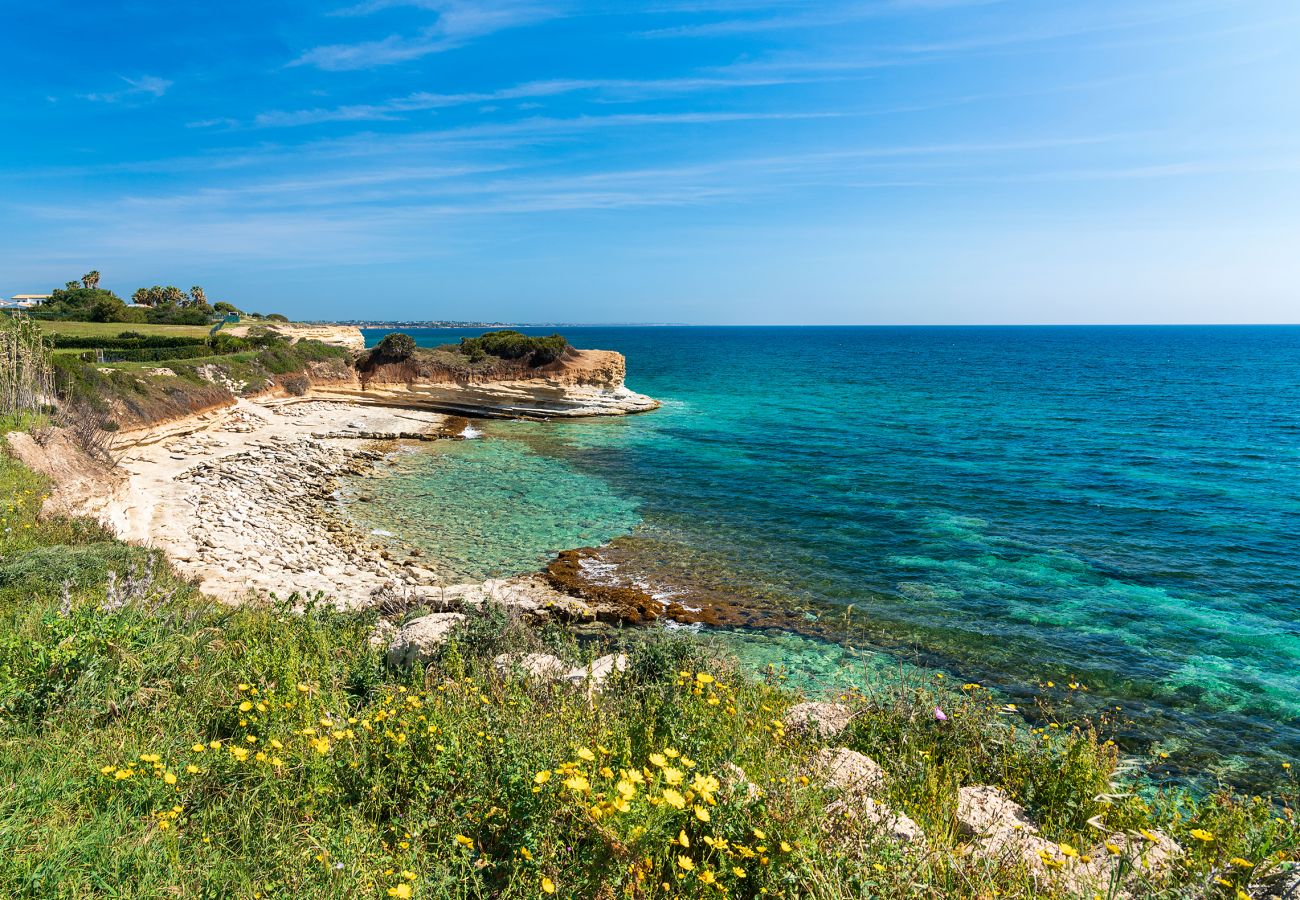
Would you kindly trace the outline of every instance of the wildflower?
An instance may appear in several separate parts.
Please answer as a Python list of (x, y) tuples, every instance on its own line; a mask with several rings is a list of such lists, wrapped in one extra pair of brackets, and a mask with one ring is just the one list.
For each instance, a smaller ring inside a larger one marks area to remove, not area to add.
[(791, 852), (792, 848), (790, 844), (785, 841), (781, 841), (779, 846), (782, 852)]
[(175, 785), (177, 782), (177, 777), (173, 772), (168, 771), (163, 776), (165, 783), (169, 785)]
[(709, 684), (715, 681), (714, 677), (708, 673), (704, 672), (696, 673), (695, 680), (700, 684)]
[(402, 900), (407, 900), (412, 897), (413, 893), (409, 884), (403, 883), (399, 884), (387, 890), (388, 896), (399, 898)]
[(766, 833), (756, 828), (752, 829), (752, 830), (754, 837), (761, 841), (766, 839)]
[(701, 882), (705, 884), (714, 884), (716, 881), (716, 877), (711, 870), (706, 870), (701, 872), (698, 877)]
[(197, 753), (203, 753), (208, 748), (202, 743), (195, 743), (191, 748), (192, 752)]
[(1139, 832), (1144, 838), (1153, 843), (1159, 843), (1160, 839), (1155, 834), (1144, 828), (1140, 828)]
[(521, 847), (518, 852), (521, 857), (528, 861), (533, 861), (533, 854), (529, 851), (527, 847)]
[(1246, 868), (1250, 868), (1254, 866), (1254, 863), (1246, 859), (1239, 857), (1234, 857), (1230, 859), (1230, 863), (1235, 866)]
[(684, 855), (679, 855), (677, 860), (678, 864), (683, 870), (690, 871), (694, 870), (694, 862), (688, 857)]
[(1112, 855), (1121, 855), (1121, 850), (1118, 846), (1111, 842), (1106, 842), (1105, 847), (1108, 852)]
[(710, 814), (707, 808), (697, 805), (696, 805), (693, 810), (695, 817), (700, 821), (706, 823), (710, 821)]
[(543, 893), (550, 894), (554, 894), (556, 889), (553, 881), (548, 877), (542, 876), (540, 887)]
[(242, 701), (238, 708), (240, 712), (247, 712), (252, 710), (253, 706), (252, 702), (246, 701)]
[(456, 843), (468, 848), (472, 848), (474, 845), (474, 841), (470, 838), (460, 834), (456, 834), (455, 839)]
[(713, 803), (714, 799), (713, 795), (720, 789), (720, 783), (717, 778), (709, 775), (702, 775), (697, 773), (694, 777), (691, 784), (691, 789), (703, 799), (706, 803)]
[(584, 747), (577, 751), (577, 756), (582, 760), (590, 762), (595, 760), (595, 754), (591, 749)]
[(684, 809), (685, 805), (685, 798), (678, 791), (668, 788), (663, 791), (662, 796), (663, 801), (667, 803), (671, 806), (679, 810)]
[(946, 722), (949, 718), (939, 706), (934, 706), (934, 716), (936, 721), (941, 722)]
[(685, 848), (690, 848), (690, 843), (689, 839), (684, 830), (681, 830), (676, 840), (679, 845)]
[(663, 769), (663, 776), (665, 783), (675, 786), (683, 784), (684, 779), (684, 775), (680, 770), (673, 767), (667, 767)]
[(577, 793), (584, 793), (590, 791), (590, 783), (586, 777), (580, 774), (575, 774), (564, 782), (564, 786)]
[(746, 877), (746, 873), (744, 869), (738, 866), (732, 868), (732, 873), (738, 878), (742, 878)]
[(651, 753), (648, 758), (651, 764), (661, 768), (667, 766), (667, 761), (664, 755), (656, 753)]
[(1211, 833), (1202, 829), (1194, 829), (1190, 832), (1191, 836), (1202, 842), (1208, 843), (1214, 841), (1214, 835)]
[(1062, 842), (1057, 845), (1061, 853), (1067, 857), (1072, 858), (1078, 858), (1079, 854), (1077, 850), (1071, 845)]
[(199, 767), (195, 765), (191, 764), (187, 764), (186, 769), (187, 774), (197, 774), (201, 771)]

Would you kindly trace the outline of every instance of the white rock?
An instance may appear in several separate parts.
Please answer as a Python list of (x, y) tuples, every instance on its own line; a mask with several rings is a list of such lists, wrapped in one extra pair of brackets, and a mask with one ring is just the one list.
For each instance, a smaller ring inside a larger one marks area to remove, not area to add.
[(878, 793), (884, 789), (886, 777), (883, 769), (875, 761), (861, 753), (846, 748), (822, 749), (814, 758), (812, 767), (827, 786), (852, 794), (866, 796)]
[(442, 644), (455, 626), (465, 618), (461, 613), (436, 613), (411, 620), (402, 627), (390, 644), (387, 656), (391, 665), (406, 665), (429, 660), (438, 646)]
[(502, 654), (494, 658), (494, 665), (498, 671), (504, 674), (517, 669), (529, 677), (543, 679), (559, 679), (570, 670), (568, 663), (550, 654), (532, 653), (526, 655)]
[(811, 731), (823, 739), (832, 738), (845, 730), (853, 719), (853, 714), (850, 708), (842, 704), (825, 702), (804, 702), (791, 707), (787, 712), (783, 720), (787, 728), (793, 731)]
[(629, 665), (626, 655), (620, 653), (616, 655), (607, 655), (594, 660), (589, 666), (577, 667), (560, 676), (560, 680), (568, 681), (577, 687), (589, 681), (592, 687), (599, 689), (613, 673), (626, 671)]

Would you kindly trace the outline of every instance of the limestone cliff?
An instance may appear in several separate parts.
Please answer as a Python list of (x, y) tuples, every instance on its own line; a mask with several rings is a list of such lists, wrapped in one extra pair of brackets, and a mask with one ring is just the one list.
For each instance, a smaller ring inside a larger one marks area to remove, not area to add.
[(330, 345), (341, 346), (356, 352), (365, 351), (365, 339), (360, 329), (354, 326), (332, 325), (312, 325), (295, 323), (255, 322), (231, 325), (222, 329), (224, 333), (239, 337), (247, 336), (250, 329), (257, 327), (268, 326), (287, 337), (294, 342), (301, 340), (313, 340)]
[(486, 369), (468, 370), (439, 365), (435, 362), (383, 365), (359, 373), (356, 382), (314, 386), (312, 394), (384, 405), (420, 408), (478, 416), (576, 417), (638, 413), (658, 408), (658, 402), (625, 386), (626, 365), (623, 355), (612, 351), (592, 350), (570, 350), (558, 361), (533, 369), (521, 363), (500, 362)]

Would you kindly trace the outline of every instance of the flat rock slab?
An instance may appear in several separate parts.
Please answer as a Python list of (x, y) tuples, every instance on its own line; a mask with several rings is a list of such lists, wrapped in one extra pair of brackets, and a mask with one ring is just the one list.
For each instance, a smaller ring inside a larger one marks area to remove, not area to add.
[(390, 664), (400, 666), (426, 662), (430, 660), (457, 624), (465, 618), (461, 613), (436, 613), (411, 620), (401, 627), (389, 646), (387, 657)]

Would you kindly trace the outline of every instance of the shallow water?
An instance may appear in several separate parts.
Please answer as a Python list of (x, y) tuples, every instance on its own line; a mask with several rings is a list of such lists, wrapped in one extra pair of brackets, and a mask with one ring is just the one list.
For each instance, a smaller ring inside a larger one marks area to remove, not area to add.
[[(1300, 753), (1300, 327), (1182, 328), (565, 328), (574, 345), (620, 350), (629, 359), (629, 386), (665, 401), (663, 410), (627, 419), (548, 423), (479, 421), (482, 440), (427, 445), (399, 456), (382, 480), (382, 502), (353, 506), (366, 524), (397, 533), (450, 563), (448, 577), (502, 575), (534, 569), (560, 549), (615, 540), (610, 554), (626, 577), (675, 596), (711, 593), (759, 608), (776, 603), (834, 623), (852, 605), (853, 623), (838, 644), (779, 636), (737, 638), (738, 650), (758, 661), (784, 656), (807, 672), (838, 667), (847, 642), (1023, 696), (1044, 681), (1083, 680), (1096, 707), (1119, 705), (1133, 722), (1130, 738), (1155, 739), (1186, 769), (1241, 770)], [(414, 332), (422, 345), (453, 341), (463, 332)]]

